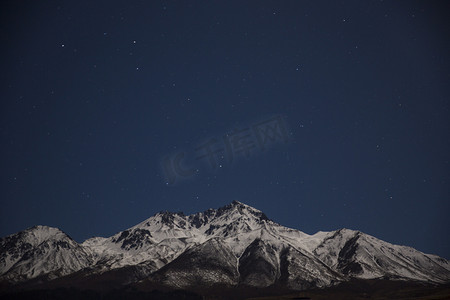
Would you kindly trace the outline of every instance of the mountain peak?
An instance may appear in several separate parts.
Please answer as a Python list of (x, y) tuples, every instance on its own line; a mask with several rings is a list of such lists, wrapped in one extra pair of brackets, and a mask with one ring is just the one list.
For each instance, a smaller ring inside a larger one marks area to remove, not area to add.
[(30, 231), (34, 231), (47, 232), (51, 234), (53, 233), (57, 234), (56, 233), (62, 232), (59, 228), (47, 226), (45, 225), (36, 225), (31, 227), (25, 230)]
[(231, 203), (231, 205), (236, 206), (242, 205), (245, 206), (249, 206), (245, 204), (236, 200), (233, 200)]
[[(412, 248), (390, 244), (358, 231), (343, 228), (332, 232), (319, 232), (313, 235), (308, 235), (298, 230), (282, 226), (268, 219), (264, 212), (235, 200), (225, 206), (188, 215), (180, 213), (160, 212), (139, 224), (107, 238), (93, 238), (80, 245), (59, 229), (46, 226), (35, 226), (0, 240), (0, 280), (15, 282), (43, 276), (49, 279), (60, 277), (83, 270), (89, 276), (114, 271), (105, 275), (116, 278), (118, 274), (124, 274), (123, 282), (135, 282), (147, 278), (156, 284), (166, 284), (161, 278), (172, 278), (169, 283), (178, 288), (181, 281), (191, 284), (197, 284), (199, 278), (204, 278), (205, 285), (210, 284), (211, 277), (221, 283), (234, 285), (238, 282), (248, 286), (264, 286), (279, 284), (296, 289), (328, 286), (351, 278), (366, 279), (377, 279), (385, 276), (438, 283), (450, 283), (450, 264), (446, 259), (424, 254)], [(191, 276), (192, 260), (197, 271)], [(229, 266), (224, 269), (225, 261)]]
[(221, 207), (216, 210), (216, 218), (224, 215), (228, 215), (232, 220), (234, 216), (246, 216), (252, 219), (256, 219), (257, 222), (270, 221), (270, 219), (261, 211), (253, 207), (238, 201), (234, 200), (229, 204), (225, 206)]
[(53, 238), (60, 239), (58, 238), (68, 237), (68, 235), (58, 228), (54, 227), (40, 225), (36, 225), (25, 230), (23, 232), (27, 237), (28, 235), (28, 239), (33, 240), (37, 243), (41, 243), (43, 241), (47, 239)]
[(261, 212), (261, 211), (251, 206), (241, 202), (234, 200), (229, 204), (219, 208), (218, 210), (231, 210), (229, 209), (247, 210), (257, 212)]

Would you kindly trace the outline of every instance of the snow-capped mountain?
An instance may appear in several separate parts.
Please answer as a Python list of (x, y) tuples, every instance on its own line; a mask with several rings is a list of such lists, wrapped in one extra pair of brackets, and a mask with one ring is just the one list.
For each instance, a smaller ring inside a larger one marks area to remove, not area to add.
[(42, 226), (37, 226), (0, 239), (0, 282), (21, 282), (34, 278), (48, 280), (59, 278), (70, 280), (89, 280), (93, 282), (99, 278), (114, 278), (119, 284), (160, 285), (172, 288), (186, 288), (218, 285), (259, 287), (282, 286), (294, 290), (331, 286), (353, 278), (367, 279), (386, 278), (400, 280), (411, 280), (436, 283), (450, 283), (450, 262), (435, 255), (425, 254), (409, 247), (390, 244), (358, 231), (345, 229), (329, 232), (321, 232), (311, 235), (276, 224), (260, 211), (242, 203), (235, 201), (219, 209), (211, 209), (187, 216), (181, 213), (161, 212), (138, 224), (108, 238), (96, 237), (79, 244), (58, 229)]
[(0, 240), (0, 280), (19, 281), (23, 281), (28, 279), (42, 276), (48, 279), (52, 279), (73, 273), (89, 266), (93, 264), (92, 255), (89, 249), (80, 245), (59, 229), (45, 226), (35, 226), (24, 231), (5, 237)]

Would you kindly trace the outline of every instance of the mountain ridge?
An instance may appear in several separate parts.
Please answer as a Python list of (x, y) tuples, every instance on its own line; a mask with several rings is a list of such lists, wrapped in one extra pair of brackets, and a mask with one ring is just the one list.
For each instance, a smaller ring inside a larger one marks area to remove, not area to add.
[(168, 288), (183, 288), (218, 285), (228, 287), (245, 286), (262, 288), (281, 285), (294, 290), (331, 286), (353, 279), (377, 279), (406, 280), (441, 284), (450, 282), (450, 261), (435, 255), (425, 254), (410, 247), (391, 244), (359, 231), (344, 228), (330, 232), (320, 231), (311, 236), (299, 230), (285, 227), (268, 218), (262, 211), (240, 202), (234, 201), (222, 207), (188, 215), (163, 211), (127, 229), (108, 237), (93, 237), (79, 244), (59, 229), (46, 226), (36, 226), (0, 239), (0, 282), (18, 284), (32, 280), (53, 281), (77, 277), (80, 281), (113, 277), (122, 285), (130, 284), (160, 286)]

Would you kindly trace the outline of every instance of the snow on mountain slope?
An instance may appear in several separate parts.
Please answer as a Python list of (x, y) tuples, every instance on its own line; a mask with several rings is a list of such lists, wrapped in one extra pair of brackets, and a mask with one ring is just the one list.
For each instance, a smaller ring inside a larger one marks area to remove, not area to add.
[[(303, 270), (313, 274), (315, 269), (329, 268), (321, 273), (328, 273), (320, 279), (323, 285), (331, 284), (336, 274), (342, 274), (342, 278), (380, 278), (386, 276), (418, 280), (440, 282), (448, 281), (448, 260), (424, 254), (418, 251), (411, 252), (411, 248), (392, 245), (355, 231), (345, 229), (332, 232), (319, 232), (313, 235), (309, 235), (297, 230), (284, 227), (268, 219), (261, 211), (239, 202), (235, 201), (219, 209), (213, 209), (187, 216), (181, 213), (161, 212), (129, 229), (106, 239), (87, 240), (83, 245), (88, 246), (101, 257), (119, 255), (120, 259), (114, 259), (109, 268), (117, 268), (150, 260), (154, 261), (159, 268), (172, 261), (185, 251), (214, 238), (219, 239), (232, 249), (234, 256), (239, 259), (250, 245), (256, 240), (268, 245), (273, 249), (273, 256), (278, 257), (273, 265), (278, 275), (267, 281), (273, 282), (275, 277), (280, 278), (280, 259), (283, 249), (290, 249), (289, 253), (299, 261), (304, 257), (311, 265), (310, 270)], [(274, 257), (265, 259), (272, 262)], [(262, 285), (261, 280), (257, 284)]]
[(260, 239), (255, 239), (246, 249), (245, 251), (239, 259), (239, 270), (241, 277), (241, 283), (246, 285), (260, 287), (266, 287), (272, 285), (280, 276), (280, 270), (279, 257), (275, 249)]
[(162, 212), (131, 228), (116, 234), (109, 238), (92, 238), (85, 241), (82, 245), (90, 249), (94, 253), (95, 259), (104, 271), (129, 265), (135, 265), (150, 260), (154, 261), (158, 269), (171, 261), (188, 247), (203, 241), (199, 232), (193, 233), (194, 228), (187, 226), (183, 216), (166, 212)]
[(231, 248), (220, 240), (213, 238), (188, 250), (182, 254), (176, 259), (167, 265), (150, 277), (150, 281), (161, 283), (167, 286), (177, 288), (183, 288), (219, 285), (224, 286), (235, 286), (239, 280), (239, 274), (237, 268), (237, 259), (233, 254)]
[(260, 234), (259, 230), (266, 221), (271, 223), (263, 213), (249, 206), (236, 202), (216, 210), (212, 209), (188, 216), (180, 213), (161, 212), (138, 224), (109, 238), (93, 238), (84, 242), (83, 246), (87, 247), (93, 251), (98, 261), (109, 261), (109, 268), (118, 268), (126, 265), (137, 264), (150, 259), (156, 261), (158, 266), (161, 267), (175, 258), (189, 248), (202, 243), (214, 237), (226, 238), (238, 256)]
[[(38, 226), (0, 240), (0, 280), (19, 281), (43, 275), (53, 278), (82, 270), (84, 277), (92, 275), (97, 277), (103, 274), (122, 274), (124, 284), (148, 278), (153, 282), (160, 280), (163, 284), (175, 287), (186, 286), (194, 282), (207, 283), (237, 284), (263, 287), (281, 283), (293, 289), (328, 286), (353, 278), (384, 278), (425, 281), (439, 283), (450, 282), (450, 267), (448, 261), (437, 256), (424, 254), (409, 247), (393, 245), (360, 232), (346, 229), (309, 235), (298, 230), (285, 227), (269, 219), (261, 211), (234, 200), (230, 205), (186, 216), (182, 213), (161, 212), (128, 229), (107, 238), (94, 237), (79, 245), (58, 229)], [(188, 262), (197, 270), (190, 272)]]
[(409, 247), (395, 245), (382, 241), (371, 236), (360, 232), (346, 229), (342, 229), (326, 234), (322, 241), (313, 251), (322, 261), (335, 270), (345, 275), (359, 278), (370, 279), (386, 276), (444, 283), (450, 281), (450, 265), (447, 260), (434, 256), (425, 254)]
[(21, 281), (45, 275), (50, 279), (66, 275), (75, 272), (92, 264), (91, 254), (59, 229), (45, 226), (36, 226), (21, 232), (5, 237), (0, 240), (0, 278), (3, 280), (10, 280)]

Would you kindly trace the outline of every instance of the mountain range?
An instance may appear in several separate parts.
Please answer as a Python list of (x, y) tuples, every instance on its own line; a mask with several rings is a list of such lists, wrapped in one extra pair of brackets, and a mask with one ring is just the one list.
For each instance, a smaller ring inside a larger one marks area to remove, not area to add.
[(79, 244), (60, 229), (44, 226), (36, 226), (0, 239), (0, 289), (9, 291), (17, 287), (71, 287), (108, 290), (120, 287), (132, 287), (139, 290), (223, 290), (241, 288), (263, 289), (278, 288), (288, 291), (296, 291), (331, 287), (355, 280), (385, 280), (403, 282), (415, 282), (437, 285), (450, 284), (450, 261), (435, 255), (426, 254), (406, 246), (394, 245), (359, 231), (344, 229), (310, 235), (295, 229), (285, 227), (271, 220), (261, 211), (245, 204), (234, 201), (226, 206), (189, 215), (181, 213), (161, 212), (134, 226), (109, 237), (93, 237)]

